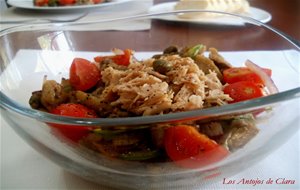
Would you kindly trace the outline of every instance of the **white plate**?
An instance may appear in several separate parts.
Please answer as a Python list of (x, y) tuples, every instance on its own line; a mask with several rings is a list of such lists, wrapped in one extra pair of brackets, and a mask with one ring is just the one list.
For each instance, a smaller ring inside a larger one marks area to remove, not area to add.
[[(229, 17), (224, 17), (206, 18), (194, 20), (190, 19), (186, 19), (180, 18), (175, 15), (170, 15), (172, 16), (161, 16), (155, 17), (158, 19), (170, 21), (187, 22), (191, 22), (209, 24), (221, 24), (240, 25), (244, 23), (242, 22), (237, 22), (236, 18), (234, 20)], [(261, 22), (266, 23), (270, 21), (272, 17), (271, 14), (261, 9), (250, 7), (249, 12), (247, 15), (245, 15), (260, 21)], [(175, 8), (176, 2), (168, 2), (170, 3), (165, 3), (157, 4), (151, 7), (148, 11), (150, 13), (160, 13), (172, 11), (175, 11)]]
[(40, 7), (38, 6), (34, 6), (33, 1), (34, 0), (8, 0), (7, 3), (11, 6), (19, 8), (27, 9), (40, 10), (48, 10), (52, 11), (63, 10), (78, 10), (91, 9), (103, 7), (110, 6), (118, 4), (127, 2), (133, 0), (110, 0), (109, 2), (96, 4), (90, 5), (82, 5), (66, 6), (62, 6), (48, 7), (44, 6)]

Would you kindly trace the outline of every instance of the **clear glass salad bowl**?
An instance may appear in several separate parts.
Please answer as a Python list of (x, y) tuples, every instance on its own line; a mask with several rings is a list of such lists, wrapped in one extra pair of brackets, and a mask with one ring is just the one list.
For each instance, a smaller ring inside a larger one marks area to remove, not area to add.
[[(154, 189), (197, 186), (202, 186), (237, 173), (258, 162), (277, 148), (293, 135), (299, 126), (300, 86), (299, 76), (300, 72), (300, 47), (281, 32), (265, 24), (248, 17), (216, 12), (217, 18), (194, 21), (190, 20), (177, 19), (178, 14), (186, 14), (193, 11), (178, 11), (167, 13), (144, 15), (86, 23), (53, 23), (25, 25), (4, 30), (0, 32), (1, 72), (1, 114), (4, 120), (29, 144), (42, 154), (68, 171), (87, 179), (111, 187), (137, 189)], [(173, 113), (155, 115), (113, 118), (77, 118), (56, 115), (30, 108), (29, 100), (33, 92), (41, 89), (46, 76), (48, 80), (60, 81), (63, 77), (68, 78), (70, 66), (75, 56), (92, 61), (95, 56), (111, 54), (111, 49), (132, 49), (136, 60), (144, 60), (162, 52), (167, 46), (174, 45), (181, 47), (190, 47), (202, 43), (208, 47), (215, 47), (226, 60), (236, 67), (243, 67), (246, 60), (250, 60), (261, 67), (271, 69), (273, 82), (266, 84), (267, 88), (277, 87), (279, 92), (259, 98), (225, 105)], [(256, 125), (259, 131), (251, 140), (238, 149), (229, 153), (226, 157), (205, 165), (191, 167), (187, 167), (169, 159), (145, 160), (132, 161), (136, 158), (118, 159), (104, 155), (77, 142), (72, 141), (53, 131), (53, 126), (69, 125), (68, 132), (78, 127), (93, 130), (94, 135), (107, 135), (100, 138), (109, 138), (120, 133), (124, 134), (137, 130), (153, 131), (158, 126), (167, 126), (171, 128), (175, 126), (194, 124), (200, 125), (204, 122), (216, 120), (249, 114), (254, 116)]]

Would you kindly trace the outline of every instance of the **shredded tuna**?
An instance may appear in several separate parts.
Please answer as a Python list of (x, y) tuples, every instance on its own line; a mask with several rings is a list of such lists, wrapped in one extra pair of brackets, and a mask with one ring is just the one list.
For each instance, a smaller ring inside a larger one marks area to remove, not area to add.
[(223, 86), (215, 72), (211, 71), (209, 74), (205, 74), (197, 65), (194, 60), (188, 57), (181, 57), (178, 55), (166, 55), (160, 58), (167, 61), (171, 64), (172, 69), (164, 75), (161, 74), (153, 70), (152, 63), (155, 59), (148, 59), (144, 61), (138, 62), (137, 61), (129, 65), (127, 70), (122, 70), (109, 66), (102, 71), (102, 79), (106, 86), (117, 98), (117, 99), (111, 102), (111, 106), (126, 110), (137, 115), (147, 115), (162, 114), (172, 112), (184, 111), (188, 110), (199, 109), (209, 106), (222, 105), (231, 100), (230, 96), (224, 94), (222, 90)]
[[(111, 59), (105, 58), (100, 62), (95, 63), (101, 73), (101, 83), (94, 88), (92, 92), (73, 91), (72, 93), (64, 92), (64, 85), (51, 81), (45, 81), (42, 92), (36, 95), (33, 100), (41, 96), (41, 104), (48, 110), (67, 100), (73, 102), (80, 103), (96, 111), (100, 117), (117, 117), (164, 114), (172, 112), (178, 112), (223, 105), (232, 100), (228, 95), (223, 93), (222, 77), (219, 77), (213, 61), (210, 57), (221, 60), (222, 60), (216, 49), (210, 49), (210, 56), (206, 58), (202, 52), (194, 57), (188, 56), (188, 52), (166, 54), (162, 54), (156, 57), (143, 60), (131, 59), (130, 64), (125, 66), (116, 63)], [(206, 60), (202, 62), (196, 57)]]

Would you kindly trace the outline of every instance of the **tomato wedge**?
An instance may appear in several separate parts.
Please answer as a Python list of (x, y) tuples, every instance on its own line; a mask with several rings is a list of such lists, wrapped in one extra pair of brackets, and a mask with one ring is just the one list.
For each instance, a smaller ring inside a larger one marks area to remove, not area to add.
[(261, 97), (264, 96), (262, 89), (256, 84), (252, 82), (245, 81), (241, 81), (235, 83), (226, 85), (223, 90), (225, 94), (227, 94), (234, 100), (229, 103), (241, 102), (240, 101), (248, 100)]
[(72, 5), (76, 3), (76, 0), (58, 0), (58, 3), (61, 5)]
[(47, 6), (49, 1), (50, 0), (34, 0), (34, 5), (39, 6)]
[(112, 58), (113, 61), (117, 64), (127, 66), (130, 64), (131, 54), (132, 56), (132, 50), (126, 49), (124, 50), (124, 54), (120, 55), (117, 55)]
[(131, 56), (133, 55), (133, 51), (129, 49), (125, 49), (123, 52), (123, 54), (110, 56), (98, 56), (94, 58), (95, 61), (99, 63), (103, 60), (106, 59), (110, 59), (115, 63), (119, 65), (128, 66), (130, 64)]
[(87, 60), (80, 58), (75, 58), (72, 63), (70, 70), (69, 79), (70, 77), (70, 84), (77, 90), (85, 91), (91, 88), (97, 84), (100, 81), (101, 77), (100, 72), (95, 64), (94, 64)]
[[(77, 117), (86, 118), (96, 118), (97, 114), (92, 110), (80, 104), (72, 103), (65, 103), (67, 104), (62, 104), (58, 106), (51, 111), (52, 114), (55, 114), (65, 116)], [(74, 142), (78, 142), (81, 138), (85, 136), (90, 132), (91, 128), (84, 126), (70, 125), (56, 124), (52, 124), (51, 122), (50, 126), (52, 127), (54, 133), (57, 133)]]
[(105, 1), (103, 0), (93, 0), (94, 5), (95, 4), (102, 3)]
[(167, 154), (174, 162), (180, 166), (187, 168), (196, 168), (205, 166), (219, 161), (228, 155), (229, 153), (225, 148), (219, 145), (214, 141), (210, 139), (206, 136), (198, 132), (197, 129), (192, 126), (184, 125), (179, 125), (181, 126), (176, 126), (166, 129), (164, 136), (164, 144)]
[[(225, 69), (223, 72), (223, 76), (224, 82), (231, 84), (236, 82), (245, 81), (249, 81), (255, 83), (259, 85), (264, 86), (264, 83), (260, 76), (255, 73), (248, 68), (244, 67), (233, 67), (231, 68)], [(264, 68), (263, 70), (264, 70), (270, 77), (272, 72), (270, 69)]]

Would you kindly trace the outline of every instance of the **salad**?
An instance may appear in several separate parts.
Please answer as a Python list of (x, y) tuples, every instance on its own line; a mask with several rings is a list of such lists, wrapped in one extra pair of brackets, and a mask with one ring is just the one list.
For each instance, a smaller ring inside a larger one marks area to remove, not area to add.
[(89, 5), (103, 3), (108, 1), (106, 0), (33, 0), (33, 4), (36, 6), (64, 6), (81, 5)]
[[(144, 60), (137, 60), (134, 55), (134, 51), (130, 49), (121, 50), (114, 48), (112, 55), (106, 56), (99, 55), (92, 61), (81, 58), (74, 58), (69, 71), (69, 78), (64, 78), (59, 82), (45, 78), (41, 89), (33, 92), (29, 102), (32, 108), (63, 116), (67, 116), (87, 118), (109, 118), (132, 117), (173, 113), (225, 105), (256, 98), (277, 92), (277, 88), (272, 82), (270, 69), (260, 67), (247, 59), (244, 67), (234, 67), (223, 58), (215, 48), (208, 48), (201, 44), (191, 47), (179, 48), (175, 46), (168, 47), (161, 53)], [(171, 161), (182, 167), (192, 168), (204, 166), (219, 161), (235, 150), (241, 148), (253, 138), (259, 131), (255, 124), (256, 116), (259, 112), (236, 115), (230, 115), (217, 118), (191, 121), (183, 121), (175, 123), (165, 123), (137, 126), (118, 126), (109, 128), (99, 127), (76, 126), (57, 124), (49, 124), (54, 134), (62, 137), (79, 146), (84, 147), (112, 159), (118, 159), (143, 162), (167, 162)]]

